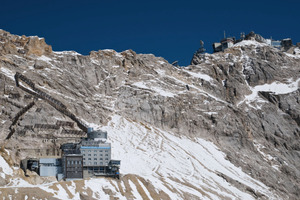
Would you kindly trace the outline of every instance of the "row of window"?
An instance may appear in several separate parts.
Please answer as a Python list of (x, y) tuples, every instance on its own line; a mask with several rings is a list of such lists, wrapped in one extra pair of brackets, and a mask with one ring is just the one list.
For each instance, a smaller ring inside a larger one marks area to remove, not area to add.
[[(92, 154), (88, 154), (87, 156), (92, 156)], [(94, 154), (94, 156), (99, 156), (96, 154)], [(86, 154), (83, 154), (83, 156), (86, 156)], [(103, 154), (98, 155), (101, 156), (103, 156)], [(108, 156), (108, 154), (105, 154), (105, 156)]]
[[(88, 165), (92, 165), (92, 162), (88, 162)], [(97, 162), (94, 162), (94, 165), (98, 165), (98, 164)], [(103, 165), (103, 162), (100, 162), (99, 164), (102, 165)], [(86, 162), (83, 162), (83, 165), (86, 165)], [(108, 162), (105, 162), (105, 164), (108, 164)]]
[(68, 166), (70, 164), (81, 164), (81, 161), (67, 161)]
[[(92, 150), (81, 150), (82, 153), (87, 152), (92, 152)], [(102, 152), (104, 151), (102, 150), (93, 150), (93, 152)], [(106, 150), (103, 152), (108, 152), (108, 150)]]
[[(88, 160), (93, 160), (90, 158), (88, 158)], [(86, 160), (86, 158), (83, 158), (83, 160)], [(94, 160), (97, 160), (97, 158), (94, 158)], [(103, 160), (103, 158), (98, 159), (101, 160)], [(108, 158), (105, 158), (105, 160), (108, 160)]]

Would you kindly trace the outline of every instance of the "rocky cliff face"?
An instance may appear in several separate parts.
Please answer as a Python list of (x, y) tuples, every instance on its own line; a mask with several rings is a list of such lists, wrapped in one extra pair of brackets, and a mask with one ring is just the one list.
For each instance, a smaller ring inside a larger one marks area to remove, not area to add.
[[(159, 164), (154, 166), (154, 175), (139, 173), (123, 170), (126, 187), (134, 190), (133, 186), (128, 186), (129, 173), (136, 178), (131, 178), (138, 189), (142, 184), (136, 184), (137, 180), (145, 183), (150, 194), (139, 192), (154, 199), (199, 198), (259, 198), (296, 199), (300, 194), (300, 153), (300, 106), (299, 102), (300, 62), (299, 48), (294, 48), (293, 54), (281, 51), (257, 41), (245, 40), (222, 52), (195, 56), (190, 66), (177, 68), (171, 65), (165, 60), (152, 55), (137, 54), (131, 50), (118, 53), (113, 50), (92, 51), (87, 57), (74, 52), (53, 52), (42, 38), (11, 35), (4, 31), (0, 31), (0, 88), (2, 112), (0, 120), (2, 125), (1, 142), (10, 153), (11, 164), (18, 165), (20, 160), (31, 155), (36, 156), (58, 154), (60, 144), (71, 140), (63, 137), (64, 128), (54, 129), (37, 129), (34, 124), (54, 124), (58, 120), (71, 120), (44, 102), (35, 98), (15, 86), (14, 73), (20, 72), (35, 82), (38, 87), (66, 105), (70, 111), (86, 123), (99, 125), (112, 132), (112, 143), (118, 146), (119, 157), (128, 169), (134, 166), (126, 156), (128, 152), (140, 159), (137, 163), (144, 159), (153, 159)], [(199, 148), (207, 148), (208, 155), (215, 156), (208, 143), (200, 143), (203, 139), (214, 143), (224, 154), (227, 160), (214, 157), (224, 168), (215, 169), (206, 174), (205, 169), (210, 168), (204, 158), (205, 152)], [(16, 131), (8, 141), (4, 140), (10, 132), (9, 128), (18, 111), (33, 101), (35, 105), (21, 117), (16, 126)], [(128, 124), (132, 127), (123, 131), (126, 136), (126, 144), (137, 150), (127, 149), (117, 142), (124, 140), (119, 136)], [(109, 195), (131, 198), (134, 192), (123, 193), (117, 190)], [(176, 164), (169, 167), (163, 160), (171, 157)], [(242, 173), (250, 178), (239, 179), (232, 174)], [(159, 185), (155, 185), (154, 177), (165, 181)], [(185, 168), (193, 167), (188, 179), (184, 171), (189, 171)], [(71, 141), (76, 141), (79, 137), (73, 136)], [(149, 157), (149, 151), (157, 152)], [(136, 136), (139, 143), (132, 141)], [(228, 161), (235, 165), (226, 166)], [(189, 147), (197, 150), (183, 150)], [(233, 173), (226, 173), (230, 167)], [(35, 149), (48, 149), (43, 152)], [(184, 143), (185, 139), (192, 143)]]

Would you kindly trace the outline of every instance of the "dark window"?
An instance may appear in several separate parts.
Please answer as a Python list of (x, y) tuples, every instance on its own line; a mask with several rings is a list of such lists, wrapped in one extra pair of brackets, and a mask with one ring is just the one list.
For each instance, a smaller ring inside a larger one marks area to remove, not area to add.
[(95, 165), (97, 165), (97, 162), (94, 162)]
[(97, 160), (97, 158), (94, 158), (94, 160)]
[(85, 158), (82, 159), (85, 160)]
[(94, 154), (94, 156), (97, 156), (97, 154)]
[(91, 160), (91, 158), (88, 158), (88, 160)]
[(100, 160), (103, 160), (103, 158), (100, 158)]
[(105, 158), (105, 160), (108, 160), (108, 158)]
[(108, 154), (105, 154), (105, 156), (108, 156)]
[(91, 156), (91, 154), (88, 154), (88, 156)]

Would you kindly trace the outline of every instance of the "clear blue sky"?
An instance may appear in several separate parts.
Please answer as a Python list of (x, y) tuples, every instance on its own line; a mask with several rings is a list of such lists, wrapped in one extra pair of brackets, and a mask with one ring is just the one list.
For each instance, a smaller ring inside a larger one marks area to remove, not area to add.
[(199, 48), (199, 41), (204, 40), (207, 51), (212, 52), (211, 44), (222, 39), (224, 29), (228, 35), (239, 37), (241, 31), (247, 33), (253, 30), (267, 38), (271, 36), (275, 39), (281, 39), (289, 37), (293, 38), (293, 43), (300, 42), (300, 0), (268, 0), (236, 1), (230, 0), (224, 1), (214, 0), (158, 1), (154, 0), (148, 1), (137, 0), (131, 1), (116, 1), (66, 0), (56, 1), (30, 0), (24, 1), (14, 0), (12, 1), (2, 1), (0, 5), (0, 28), (12, 33), (20, 35), (37, 35), (45, 38), (47, 43), (52, 45), (53, 50), (59, 51), (66, 50), (74, 50), (84, 55), (88, 55), (90, 51), (102, 49), (113, 49), (119, 52), (128, 49), (132, 49), (138, 53), (149, 53), (163, 57), (170, 62), (178, 60), (180, 65), (188, 65), (194, 52)]

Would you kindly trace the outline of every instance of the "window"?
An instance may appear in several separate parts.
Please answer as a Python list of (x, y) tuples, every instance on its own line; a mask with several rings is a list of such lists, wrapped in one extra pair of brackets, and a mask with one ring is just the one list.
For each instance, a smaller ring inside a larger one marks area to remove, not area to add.
[(94, 156), (97, 156), (97, 154), (94, 154)]
[(108, 152), (108, 150), (105, 150), (105, 152)]
[(105, 158), (105, 160), (108, 160), (108, 158)]
[(91, 160), (91, 158), (88, 158), (88, 160)]
[(103, 160), (103, 158), (100, 158), (100, 160)]
[(94, 160), (97, 160), (97, 158), (94, 158)]
[(103, 165), (103, 162), (100, 162), (100, 165)]
[(88, 154), (88, 156), (91, 156), (91, 154)]
[(88, 150), (88, 152), (91, 152), (91, 150)]
[(83, 162), (84, 166), (86, 163), (87, 162)]
[(97, 165), (97, 162), (94, 162), (95, 165)]
[(86, 156), (86, 154), (83, 154), (83, 156)]
[(100, 154), (100, 156), (103, 156), (103, 154)]
[(103, 150), (98, 151), (101, 152), (103, 152)]
[(85, 160), (85, 158), (82, 159)]
[(70, 164), (70, 161), (67, 161), (67, 164)]
[(108, 156), (108, 154), (105, 154), (105, 156)]
[(97, 150), (94, 150), (94, 152), (97, 152)]
[(80, 166), (81, 165), (81, 161), (79, 161)]
[(81, 150), (82, 153), (86, 152), (84, 151), (86, 150)]
[(74, 161), (71, 161), (71, 164), (74, 164)]

